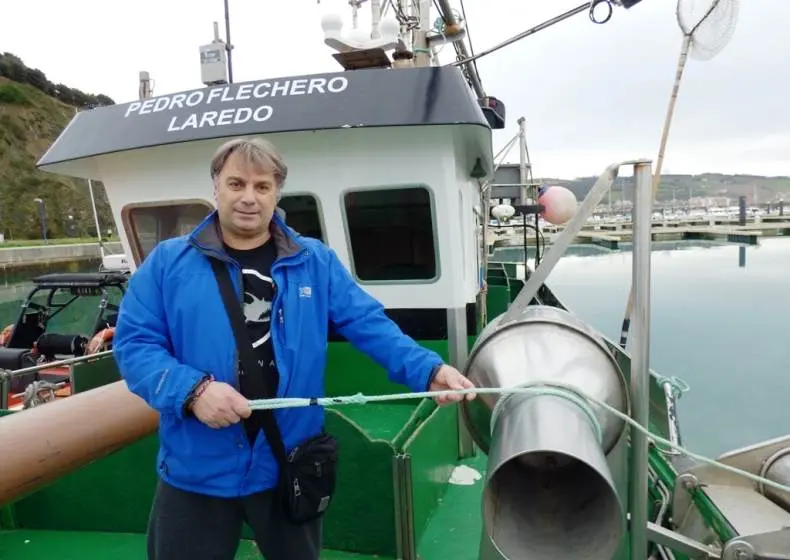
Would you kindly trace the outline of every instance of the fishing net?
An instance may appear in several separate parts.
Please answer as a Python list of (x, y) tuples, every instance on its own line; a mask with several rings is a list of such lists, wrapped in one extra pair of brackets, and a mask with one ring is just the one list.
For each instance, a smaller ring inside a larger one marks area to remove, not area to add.
[[(652, 189), (653, 199), (655, 199), (660, 182), (668, 137), (685, 65), (688, 56), (698, 60), (709, 60), (721, 51), (731, 39), (735, 30), (739, 4), (739, 0), (679, 0), (676, 7), (677, 21), (684, 37), (673, 86), (662, 132), (657, 160), (653, 176)], [(622, 325), (620, 344), (624, 349), (627, 344), (630, 327), (630, 319), (633, 307), (633, 286), (631, 286)]]
[(728, 43), (734, 34), (738, 14), (739, 0), (679, 0), (676, 9), (676, 15), (679, 26), (684, 36), (684, 48), (692, 58), (699, 60), (709, 60), (721, 51)]

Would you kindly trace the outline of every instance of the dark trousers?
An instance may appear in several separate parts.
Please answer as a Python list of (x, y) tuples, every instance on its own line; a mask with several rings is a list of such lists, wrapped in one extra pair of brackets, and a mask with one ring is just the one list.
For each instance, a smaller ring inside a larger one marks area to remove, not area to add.
[(149, 560), (233, 560), (239, 545), (243, 522), (247, 523), (252, 529), (256, 543), (266, 560), (318, 560), (321, 548), (321, 519), (301, 525), (294, 525), (286, 518), (280, 501), (269, 491), (237, 499), (216, 498), (180, 490), (160, 481), (156, 491), (149, 522), (147, 551)]

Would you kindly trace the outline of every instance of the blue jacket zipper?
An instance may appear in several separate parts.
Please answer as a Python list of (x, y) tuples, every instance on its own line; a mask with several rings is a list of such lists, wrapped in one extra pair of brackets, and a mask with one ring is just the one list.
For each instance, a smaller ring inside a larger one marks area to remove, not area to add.
[[(307, 257), (307, 249), (302, 249), (297, 256), (296, 254), (280, 259), (276, 259), (271, 271), (273, 285), (275, 292), (272, 308), (274, 319), (276, 313), (276, 319), (272, 321), (270, 327), (272, 338), (272, 348), (276, 367), (281, 373), (283, 370), (279, 355), (280, 351), (278, 347), (280, 343), (279, 334), (279, 329), (284, 327), (284, 317), (281, 302), (281, 291), (275, 276), (280, 267), (285, 266), (294, 266), (302, 262)], [(291, 380), (289, 376), (289, 381), (283, 388), (283, 395), (287, 393), (287, 390)], [(279, 386), (278, 389), (277, 387), (279, 397)]]

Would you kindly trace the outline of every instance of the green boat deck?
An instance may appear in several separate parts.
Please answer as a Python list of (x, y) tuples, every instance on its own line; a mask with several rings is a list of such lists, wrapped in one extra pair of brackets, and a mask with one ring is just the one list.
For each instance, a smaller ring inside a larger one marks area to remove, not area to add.
[[(439, 407), (428, 399), (334, 407), (327, 410), (326, 429), (340, 441), (340, 463), (335, 497), (324, 521), (324, 551), (321, 557), (326, 560), (369, 559), (395, 560), (403, 548), (412, 548), (421, 560), (478, 560), (482, 528), (481, 502), (487, 459), (483, 453), (461, 458), (458, 406)], [(0, 508), (0, 560), (40, 560), (54, 558), (62, 560), (129, 560), (146, 558), (146, 526), (157, 481), (156, 456), (159, 445), (157, 433), (88, 464)], [(336, 396), (361, 392), (368, 395), (402, 392), (404, 388), (388, 381), (384, 370), (344, 341), (330, 344), (326, 376), (326, 394)], [(504, 310), (524, 284), (505, 266), (493, 265), (489, 271), (487, 314), (491, 318)], [(111, 357), (74, 366), (75, 388), (77, 393), (121, 379)], [(663, 390), (656, 383), (651, 386), (651, 429), (666, 436), (666, 413)], [(260, 558), (249, 527), (245, 527), (236, 559)], [(452, 471), (459, 466), (473, 468), (481, 477), (464, 485), (451, 482)], [(651, 452), (651, 462), (671, 488), (674, 474), (659, 454)], [(448, 359), (447, 340), (420, 342)], [(612, 344), (612, 349), (627, 377), (630, 373), (630, 360)], [(551, 293), (545, 288), (540, 299), (557, 304)], [(616, 558), (627, 558), (624, 547)], [(656, 490), (651, 481), (651, 497)], [(627, 548), (627, 535), (622, 545)]]
[[(0, 532), (0, 559), (23, 558), (27, 560), (48, 560), (54, 558), (61, 560), (140, 560), (146, 557), (146, 534), (136, 533), (96, 532), (89, 531), (7, 530)], [(480, 503), (486, 459), (485, 455), (480, 454), (459, 464), (473, 468), (481, 473), (481, 478), (468, 485), (449, 484), (424, 532), (418, 548), (418, 555), (423, 558), (451, 558), (455, 560), (477, 560), (481, 527), (480, 512)], [(373, 559), (386, 560), (395, 557), (361, 554), (336, 550), (323, 550), (321, 560), (362, 560)], [(235, 560), (258, 560), (260, 556), (253, 541), (244, 539), (239, 549)]]

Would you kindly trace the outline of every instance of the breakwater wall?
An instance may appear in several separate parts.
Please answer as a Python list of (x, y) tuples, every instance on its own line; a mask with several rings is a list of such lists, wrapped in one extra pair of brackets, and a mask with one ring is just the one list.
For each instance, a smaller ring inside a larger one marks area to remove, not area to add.
[[(101, 251), (98, 243), (81, 243), (77, 244), (59, 244), (4, 248), (0, 244), (0, 285), (12, 284), (42, 274), (58, 272), (73, 272), (93, 270), (97, 270), (101, 262)], [(105, 253), (122, 253), (122, 247), (119, 242), (104, 242)]]

